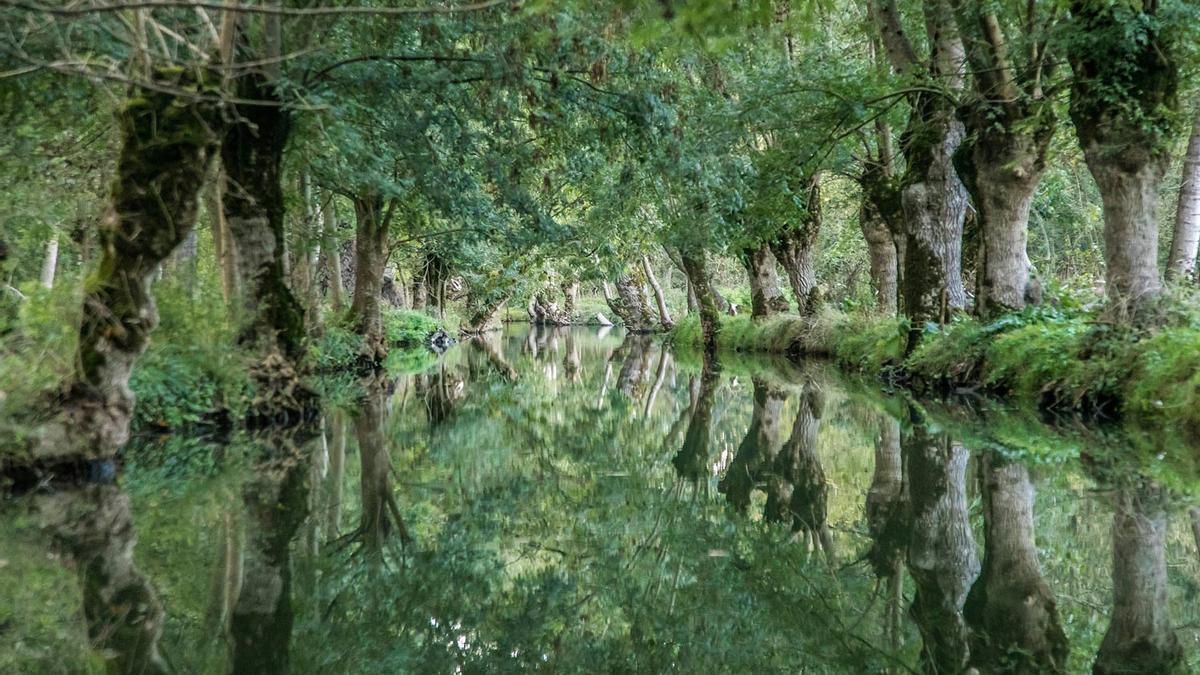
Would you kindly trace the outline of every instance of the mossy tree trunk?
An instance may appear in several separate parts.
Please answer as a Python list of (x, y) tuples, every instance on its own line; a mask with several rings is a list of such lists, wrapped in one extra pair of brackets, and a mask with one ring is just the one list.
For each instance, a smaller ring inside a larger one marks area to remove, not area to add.
[(471, 313), (465, 324), (460, 328), (460, 332), (467, 335), (477, 335), (497, 329), (497, 319), (500, 312), (509, 298), (508, 292), (499, 292), (493, 291), (483, 293), (477, 296), (472, 296), (468, 302), (468, 307)]
[(648, 298), (643, 287), (643, 280), (641, 272), (633, 268), (618, 277), (615, 284), (618, 303), (613, 307), (625, 324), (626, 330), (633, 332), (649, 332), (655, 330), (655, 322), (654, 315), (650, 307)]
[[(1030, 34), (1021, 36), (1032, 44), (1028, 50), (1010, 50), (1000, 20), (990, 5), (953, 0), (958, 26), (965, 38), (965, 55), (971, 66), (973, 91), (959, 110), (970, 134), (956, 157), (963, 178), (973, 196), (981, 232), (976, 305), (977, 313), (985, 317), (1023, 309), (1027, 304), (1040, 302), (1040, 291), (1026, 249), (1028, 220), (1034, 194), (1045, 167), (1045, 157), (1056, 126), (1052, 101), (1044, 95), (1043, 82), (1051, 76), (1055, 60), (1049, 57), (1045, 37)], [(1036, 25), (1035, 6), (1029, 6), (1028, 26)]]
[(972, 586), (964, 607), (964, 616), (972, 631), (969, 661), (982, 672), (1003, 667), (1003, 672), (1065, 673), (1068, 643), (1059, 618), (1055, 599), (1041, 573), (1034, 536), (1034, 490), (1027, 468), (1019, 462), (1004, 461), (992, 451), (980, 456), (985, 540), (985, 549), (981, 575)]
[(897, 253), (891, 233), (878, 211), (869, 201), (864, 199), (860, 212), (860, 228), (867, 246), (876, 312), (887, 315), (895, 315), (897, 308)]
[(1088, 167), (1096, 182), (1103, 202), (1104, 222), (1106, 292), (1111, 317), (1121, 322), (1141, 322), (1163, 288), (1158, 268), (1158, 226), (1156, 214), (1159, 188), (1169, 162), (1169, 143), (1173, 118), (1178, 109), (1178, 65), (1172, 52), (1173, 45), (1160, 34), (1165, 23), (1157, 14), (1161, 3), (1149, 2), (1127, 12), (1124, 4), (1073, 2), (1071, 17), (1078, 34), (1067, 54), (1073, 70), (1070, 112)]
[(682, 266), (695, 295), (699, 306), (698, 310), (701, 327), (702, 344), (706, 359), (715, 358), (720, 327), (720, 312), (717, 304), (716, 295), (713, 291), (704, 252), (693, 253), (682, 254)]
[[(117, 115), (121, 146), (107, 211), (99, 228), (100, 262), (86, 281), (74, 372), (64, 384), (60, 399), (56, 403), (60, 418), (38, 449), (39, 454), (54, 455), (81, 453), (94, 456), (112, 453), (126, 442), (135, 399), (128, 385), (132, 369), (146, 347), (159, 316), (149, 287), (154, 273), (193, 228), (197, 214), (198, 194), (214, 153), (220, 119), (215, 104), (158, 91), (142, 91), (128, 99)], [(202, 89), (189, 72), (160, 70), (156, 77), (167, 87), (186, 91)]]
[(362, 357), (368, 364), (380, 365), (388, 350), (383, 324), (381, 305), (384, 271), (386, 264), (386, 248), (390, 213), (385, 213), (385, 200), (377, 193), (367, 192), (354, 197), (356, 223), (355, 254), (355, 283), (349, 317), (354, 330), (364, 337)]
[(222, 162), (227, 181), (223, 202), (226, 221), (237, 251), (238, 272), (242, 286), (241, 298), (242, 326), (238, 341), (264, 354), (277, 351), (293, 362), (300, 357), (303, 337), (303, 309), (289, 289), (284, 271), (284, 202), (281, 178), (281, 162), (290, 127), (289, 116), (278, 102), (272, 85), (260, 75), (247, 75), (239, 80), (237, 90), (241, 98), (276, 102), (270, 104), (240, 106), (222, 141)]
[(227, 180), (223, 201), (225, 217), (235, 248), (241, 290), (239, 343), (256, 355), (250, 371), (257, 390), (248, 417), (255, 424), (294, 422), (313, 413), (317, 396), (300, 381), (299, 372), (303, 356), (304, 310), (290, 290), (285, 269), (284, 202), (281, 178), (282, 156), (290, 128), (289, 116), (279, 101), (273, 84), (258, 72), (239, 77), (236, 87), (239, 98), (270, 103), (239, 105), (223, 139), (221, 151), (223, 167)]
[(765, 318), (777, 313), (788, 311), (789, 304), (780, 289), (776, 268), (776, 260), (767, 244), (761, 246), (744, 249), (739, 257), (747, 272), (751, 291), (751, 318)]
[[(904, 312), (913, 320), (908, 349), (914, 348), (927, 321), (943, 323), (967, 305), (961, 270), (962, 228), (967, 209), (967, 193), (951, 161), (965, 134), (963, 123), (957, 118), (955, 108), (945, 94), (916, 86), (908, 96), (912, 112), (901, 143), (905, 149), (906, 169), (899, 188), (904, 222), (903, 271), (901, 285)], [(963, 48), (948, 0), (922, 0), (929, 51), (928, 61), (919, 59), (906, 33), (895, 0), (874, 0), (871, 9), (886, 52), (896, 72), (929, 81), (931, 87), (952, 92), (962, 89)]]
[(816, 277), (815, 260), (816, 246), (822, 221), (820, 174), (807, 178), (805, 209), (797, 223), (784, 229), (770, 244), (771, 251), (785, 271), (797, 303), (797, 312), (803, 316), (811, 315), (818, 308), (819, 302), (816, 295)]

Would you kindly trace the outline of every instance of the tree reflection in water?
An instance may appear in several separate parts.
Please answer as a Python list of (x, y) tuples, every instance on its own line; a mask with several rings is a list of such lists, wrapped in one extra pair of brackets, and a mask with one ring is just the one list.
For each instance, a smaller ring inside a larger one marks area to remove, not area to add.
[(780, 435), (781, 410), (787, 398), (786, 390), (782, 386), (772, 383), (761, 377), (755, 377), (753, 381), (753, 409), (749, 429), (739, 445), (736, 453), (718, 486), (719, 491), (725, 494), (726, 500), (739, 512), (745, 512), (751, 501), (751, 492), (765, 479), (765, 474), (774, 461), (781, 447)]
[(709, 475), (709, 467), (708, 463), (711, 452), (711, 425), (714, 401), (717, 387), (720, 381), (719, 366), (715, 358), (706, 353), (695, 403), (691, 408), (691, 412), (682, 446), (671, 462), (680, 477), (689, 481), (701, 481)]
[(1033, 512), (1035, 492), (1026, 466), (1020, 462), (1004, 460), (994, 451), (985, 451), (978, 458), (981, 477), (985, 535), (985, 549), (982, 572), (968, 594), (964, 611), (967, 622), (972, 630), (970, 663), (983, 671), (1013, 673), (1039, 672), (1052, 673), (1065, 672), (1068, 645), (1059, 617), (1056, 601), (1042, 575), (1035, 543)]
[(776, 457), (767, 478), (767, 500), (763, 516), (769, 522), (789, 523), (794, 532), (805, 538), (811, 550), (821, 549), (829, 558), (833, 557), (832, 542), (827, 522), (828, 502), (828, 483), (816, 449), (825, 400), (816, 381), (807, 380), (800, 398), (790, 437)]
[(967, 593), (980, 568), (968, 518), (966, 488), (966, 477), (969, 454), (965, 448), (951, 441), (947, 434), (928, 430), (925, 421), (916, 409), (911, 408), (911, 429), (902, 435), (902, 448), (905, 460), (911, 509), (911, 529), (908, 547), (908, 567), (916, 588), (910, 611), (922, 638), (922, 662), (928, 671), (939, 673), (958, 673), (966, 669), (968, 654), (968, 635), (962, 612)]
[(866, 519), (871, 542), (867, 554), (867, 559), (875, 574), (886, 586), (884, 630), (892, 650), (898, 650), (900, 645), (903, 593), (903, 567), (910, 529), (909, 497), (905, 480), (899, 421), (889, 415), (876, 414), (879, 429), (874, 440), (874, 468), (866, 499)]
[[(895, 419), (896, 398), (884, 402), (808, 369), (728, 356), (720, 367), (710, 354), (693, 374), (677, 377), (676, 363), (704, 356), (669, 352), (654, 338), (598, 339), (592, 333), (551, 330), (466, 341), (426, 374), (366, 381), (364, 398), (325, 416), (326, 438), (310, 461), (296, 438), (232, 443), (189, 445), (201, 471), (183, 475), (162, 459), (188, 456), (150, 446), (130, 455), (129, 499), (114, 485), (89, 485), (29, 496), (63, 560), (79, 572), (87, 634), (114, 672), (479, 672), (547, 670), (613, 672), (1012, 672), (1187, 672), (1182, 649), (1196, 640), (1196, 612), (1188, 604), (1198, 564), (1187, 510), (1171, 506), (1172, 493), (1125, 465), (1112, 471), (1122, 482), (1082, 473), (1072, 461), (1038, 476), (1002, 443), (972, 455), (954, 439), (982, 437), (986, 427), (932, 427), (916, 406)], [(22, 640), (48, 653), (85, 642), (76, 616), (41, 598), (37, 610), (16, 606), (61, 582), (62, 572), (38, 554), (22, 570), (0, 594), (0, 644), (0, 672), (53, 672), (37, 654), (6, 662), (10, 646)], [(27, 527), (14, 517), (0, 563), (30, 548)], [(978, 501), (968, 502), (968, 476), (978, 475)], [(421, 542), (392, 557), (411, 530)], [(829, 564), (834, 541), (842, 558), (866, 564)], [(134, 566), (132, 519), (143, 540)], [(52, 625), (60, 637), (36, 636), (37, 625)], [(147, 575), (171, 606), (164, 614)], [(943, 424), (958, 422), (938, 412), (928, 414)]]
[(135, 563), (133, 554), (137, 539), (131, 514), (129, 497), (115, 483), (107, 481), (64, 486), (52, 492), (33, 495), (32, 502), (40, 524), (78, 576), (82, 591), (84, 615), (89, 639), (93, 648), (102, 653), (109, 673), (148, 675), (170, 672), (158, 649), (164, 620), (164, 610), (154, 589)]
[(1113, 554), (1112, 572), (1113, 596), (1110, 622), (1095, 661), (1093, 671), (1098, 675), (1125, 673), (1184, 673), (1183, 650), (1171, 622), (1168, 605), (1167, 570), (1165, 546), (1169, 497), (1166, 489), (1145, 478), (1135, 478), (1115, 488), (1112, 498), (1114, 513), (1111, 533)]
[(240, 674), (289, 673), (289, 654), (294, 616), (292, 601), (292, 576), (290, 548), (306, 518), (311, 490), (308, 449), (303, 447), (311, 431), (295, 430), (287, 436), (279, 435), (257, 439), (260, 459), (243, 488), (246, 530), (240, 591), (233, 609), (230, 626), (232, 641), (231, 672)]

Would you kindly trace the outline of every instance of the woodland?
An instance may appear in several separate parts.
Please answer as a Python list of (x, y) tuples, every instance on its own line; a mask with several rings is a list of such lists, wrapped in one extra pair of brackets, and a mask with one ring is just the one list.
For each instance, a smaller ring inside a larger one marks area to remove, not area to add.
[[(0, 453), (0, 488), (30, 496), (21, 517), (0, 519), (0, 570), (15, 565), (0, 598), (41, 597), (0, 610), (0, 664), (46, 663), (17, 650), (62, 616), (87, 624), (86, 639), (45, 638), (60, 651), (106, 651), (110, 672), (172, 672), (158, 652), (160, 638), (200, 672), (306, 671), (415, 672), (435, 664), (461, 672), (528, 671), (562, 663), (564, 671), (1061, 672), (1184, 672), (1195, 665), (1195, 547), (1200, 545), (1200, 508), (1178, 508), (1195, 489), (1200, 396), (1200, 3), (1179, 0), (0, 0)], [(36, 565), (59, 558), (79, 568), (87, 622), (53, 595), (63, 573)], [(161, 594), (134, 565), (133, 512), (147, 536), (137, 563), (159, 574)], [(1080, 495), (1093, 481), (1110, 504), (1103, 520)], [(33, 512), (57, 553), (25, 532)], [(1108, 559), (1112, 589), (1091, 585)], [(1051, 499), (1035, 513), (1034, 477)], [(266, 608), (255, 588), (281, 589)], [(208, 644), (219, 629), (229, 654)]]
[(119, 449), (135, 426), (179, 427), (209, 419), (256, 428), (310, 418), (323, 396), (354, 396), (323, 376), (383, 368), (390, 352), (420, 346), (435, 325), (471, 337), (515, 317), (542, 325), (615, 320), (631, 332), (664, 332), (707, 355), (741, 349), (824, 356), (920, 389), (971, 387), (1083, 413), (1197, 423), (1196, 255), (1200, 229), (1200, 129), (1195, 80), (1200, 9), (1181, 0), (768, 2), (501, 2), (410, 4), (205, 3), (182, 0), (125, 3), (1, 1), (0, 93), (4, 123), (0, 227), (4, 284), (0, 365), (5, 423), (25, 457), (103, 456)]

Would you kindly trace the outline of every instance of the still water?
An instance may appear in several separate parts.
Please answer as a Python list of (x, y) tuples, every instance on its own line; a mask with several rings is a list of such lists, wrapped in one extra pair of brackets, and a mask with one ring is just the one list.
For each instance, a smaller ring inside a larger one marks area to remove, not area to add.
[(0, 516), (0, 673), (112, 673), (873, 672), (1090, 672), (1199, 672), (1200, 518), (1186, 461), (1153, 437), (1104, 433), (1077, 425), (1052, 429), (1032, 417), (918, 403), (880, 393), (874, 383), (845, 380), (827, 365), (740, 358), (705, 364), (698, 354), (674, 353), (652, 338), (580, 328), (556, 330), (509, 326), (504, 332), (459, 345), (422, 373), (387, 376), (368, 383), (366, 401), (326, 413), (318, 426), (279, 436), (146, 439), (129, 448), (120, 476), (98, 466), (92, 481), (6, 498)]

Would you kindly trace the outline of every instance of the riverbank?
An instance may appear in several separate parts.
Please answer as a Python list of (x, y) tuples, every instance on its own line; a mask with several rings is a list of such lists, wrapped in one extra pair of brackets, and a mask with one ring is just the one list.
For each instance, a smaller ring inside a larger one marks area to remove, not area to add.
[[(910, 328), (906, 319), (825, 310), (814, 318), (783, 315), (755, 321), (746, 316), (725, 317), (718, 341), (719, 350), (734, 352), (757, 352), (829, 358), (846, 370), (880, 377), (923, 395), (977, 393), (1054, 413), (1077, 413), (1093, 419), (1121, 419), (1146, 425), (1165, 425), (1192, 433), (1200, 432), (1200, 330), (1188, 321), (1145, 331), (1104, 322), (1096, 308), (1045, 306), (986, 322), (964, 316), (945, 326), (928, 325), (919, 347), (906, 357), (902, 351)], [(699, 321), (692, 315), (681, 320), (671, 336), (678, 345), (700, 346)]]

